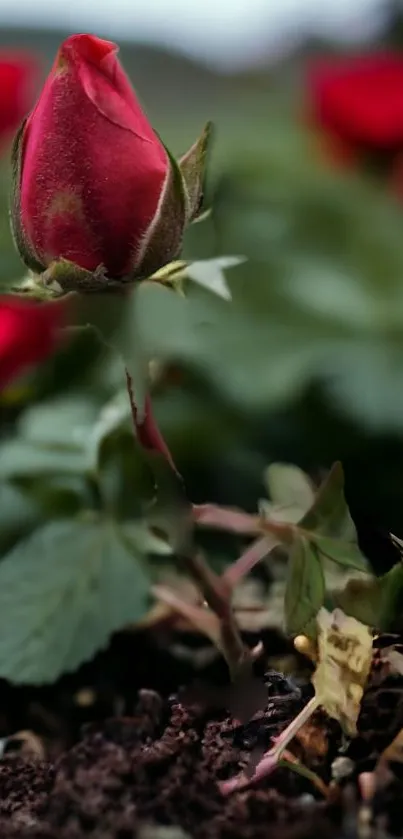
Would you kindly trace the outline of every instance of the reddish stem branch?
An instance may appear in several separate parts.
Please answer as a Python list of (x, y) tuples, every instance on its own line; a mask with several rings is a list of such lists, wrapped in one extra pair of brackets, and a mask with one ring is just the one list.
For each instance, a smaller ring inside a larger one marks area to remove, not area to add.
[(252, 515), (236, 509), (222, 508), (212, 504), (206, 504), (202, 505), (193, 505), (193, 515), (195, 523), (200, 526), (226, 530), (236, 533), (246, 535), (256, 535), (260, 530), (260, 518), (256, 515)]
[(232, 589), (265, 557), (276, 547), (282, 543), (276, 537), (264, 536), (254, 541), (246, 550), (224, 573), (222, 577), (230, 587)]
[(183, 556), (184, 564), (198, 586), (207, 604), (219, 620), (220, 628), (220, 639), (219, 646), (227, 662), (233, 682), (252, 673), (253, 656), (243, 643), (239, 631), (231, 603), (231, 590), (226, 581), (214, 573), (207, 564), (200, 552), (195, 551), (192, 555)]
[(144, 413), (142, 420), (139, 419), (139, 413), (136, 405), (133, 386), (133, 381), (131, 376), (126, 368), (126, 380), (128, 393), (130, 401), (133, 422), (137, 438), (142, 446), (149, 451), (159, 452), (166, 460), (176, 475), (180, 476), (168, 447), (155, 421), (152, 409), (151, 398), (148, 393), (145, 398)]

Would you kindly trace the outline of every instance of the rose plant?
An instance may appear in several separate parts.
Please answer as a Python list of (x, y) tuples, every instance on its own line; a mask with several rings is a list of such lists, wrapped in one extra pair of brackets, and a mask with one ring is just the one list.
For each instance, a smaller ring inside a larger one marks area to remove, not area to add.
[[(136, 368), (136, 341), (130, 316), (138, 281), (149, 277), (171, 289), (180, 288), (192, 266), (178, 259), (186, 225), (200, 217), (209, 127), (184, 157), (176, 161), (150, 126), (116, 57), (117, 47), (93, 35), (73, 35), (62, 44), (35, 108), (22, 123), (14, 145), (11, 220), (16, 246), (30, 273), (0, 304), (0, 387), (53, 354), (67, 328), (73, 327), (77, 336), (82, 325), (95, 327), (102, 342), (119, 351), (126, 365), (127, 399), (103, 406), (87, 393), (84, 411), (81, 397), (61, 399), (61, 405), (38, 405), (23, 411), (14, 434), (0, 444), (0, 488), (7, 499), (29, 502), (26, 533), (16, 533), (5, 525), (0, 571), (10, 610), (0, 609), (9, 631), (0, 626), (0, 672), (13, 680), (50, 681), (64, 670), (71, 670), (106, 643), (112, 632), (147, 613), (151, 588), (149, 554), (172, 556), (170, 540), (157, 538), (150, 529), (149, 488), (154, 493), (158, 468), (181, 499), (174, 534), (192, 514), (192, 505), (184, 498), (182, 481), (153, 415), (147, 380), (143, 402), (138, 394), (138, 378), (133, 382), (131, 371), (145, 366), (142, 358)], [(221, 269), (237, 263), (235, 258), (194, 263), (193, 279), (228, 300), (229, 294)], [(146, 473), (146, 497), (133, 498), (133, 474)], [(130, 429), (130, 448), (122, 468), (121, 447)], [(45, 632), (42, 619), (49, 602), (53, 611)], [(22, 659), (10, 652), (9, 640), (22, 652)], [(132, 445), (133, 425), (139, 446)], [(59, 606), (74, 600), (74, 609)], [(78, 629), (88, 619), (86, 633)]]
[[(369, 575), (343, 495), (343, 472), (337, 464), (318, 491), (301, 472), (279, 464), (266, 475), (270, 501), (262, 500), (255, 514), (208, 505), (193, 505), (153, 416), (149, 392), (140, 406), (130, 371), (126, 375), (130, 404), (123, 389), (102, 405), (85, 392), (85, 405), (65, 395), (49, 405), (37, 404), (21, 413), (14, 433), (0, 443), (0, 492), (17, 492), (35, 503), (28, 511), (24, 539), (12, 532), (0, 552), (0, 676), (19, 683), (48, 683), (88, 660), (109, 641), (111, 634), (126, 626), (161, 619), (149, 614), (150, 594), (162, 601), (164, 619), (173, 609), (215, 643), (239, 689), (226, 700), (235, 716), (246, 719), (267, 705), (267, 688), (252, 675), (263, 645), (249, 650), (241, 636), (231, 600), (236, 586), (260, 561), (279, 548), (288, 561), (284, 609), (288, 633), (314, 643), (317, 616), (329, 600), (365, 616), (371, 626), (388, 629), (397, 611), (395, 593), (403, 590), (401, 567), (379, 580)], [(177, 163), (148, 123), (117, 60), (115, 46), (90, 35), (74, 35), (63, 44), (37, 104), (21, 128), (15, 144), (12, 220), (16, 243), (33, 276), (23, 290), (46, 299), (41, 304), (10, 298), (0, 302), (0, 385), (51, 354), (58, 344), (62, 327), (70, 324), (83, 306), (91, 324), (95, 324), (98, 293), (108, 290), (106, 310), (129, 309), (145, 278), (179, 288), (187, 265), (177, 260), (185, 226), (200, 213), (207, 134)], [(250, 540), (236, 561), (219, 574), (206, 563), (195, 533), (197, 527), (220, 528)], [(182, 600), (176, 590), (160, 583), (161, 568), (175, 561), (195, 580), (201, 596), (196, 603)], [(219, 269), (235, 262), (221, 259), (193, 265), (193, 279), (229, 300)], [(365, 575), (357, 589), (327, 590), (325, 573), (328, 562)], [(271, 771), (295, 730), (289, 729), (284, 741), (265, 757)], [(234, 334), (243, 354), (242, 330), (234, 330), (232, 320), (226, 352), (234, 351)], [(135, 344), (123, 340), (125, 364)], [(162, 299), (178, 300), (166, 289), (158, 289)], [(139, 446), (133, 446), (131, 418)]]

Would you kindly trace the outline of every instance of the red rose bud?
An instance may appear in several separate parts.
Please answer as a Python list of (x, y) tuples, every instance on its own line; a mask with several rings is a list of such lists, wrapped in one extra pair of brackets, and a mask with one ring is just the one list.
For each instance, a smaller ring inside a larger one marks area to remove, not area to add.
[(0, 388), (3, 388), (30, 368), (43, 361), (54, 352), (61, 338), (63, 326), (67, 324), (66, 309), (64, 301), (37, 303), (11, 296), (0, 297)]
[(353, 160), (355, 153), (367, 152), (372, 153), (390, 154), (403, 147), (403, 55), (388, 53), (380, 53), (341, 59), (316, 62), (311, 69), (308, 82), (309, 119), (334, 141), (338, 149), (343, 148), (343, 156), (348, 155), (349, 149)]
[(177, 163), (152, 129), (117, 58), (117, 45), (90, 35), (81, 34), (69, 37), (61, 46), (54, 65), (35, 107), (17, 136), (14, 148), (14, 190), (12, 212), (14, 238), (24, 262), (38, 274), (58, 263), (57, 280), (64, 290), (73, 289), (84, 291), (99, 290), (100, 284), (114, 286), (152, 274), (179, 254), (185, 225), (195, 218), (200, 209), (208, 129), (184, 158)]

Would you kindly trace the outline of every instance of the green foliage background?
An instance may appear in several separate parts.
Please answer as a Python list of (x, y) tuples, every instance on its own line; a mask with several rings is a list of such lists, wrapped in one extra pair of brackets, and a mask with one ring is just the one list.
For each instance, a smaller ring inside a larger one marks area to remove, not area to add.
[[(336, 174), (321, 161), (315, 137), (300, 123), (303, 55), (252, 76), (228, 78), (161, 51), (124, 45), (120, 55), (155, 126), (175, 154), (183, 153), (209, 118), (216, 129), (207, 193), (213, 216), (188, 231), (184, 255), (191, 260), (238, 253), (248, 260), (226, 274), (234, 301), (229, 303), (194, 285), (183, 300), (162, 287), (143, 286), (136, 297), (136, 346), (146, 359), (157, 359), (164, 365), (154, 389), (155, 413), (194, 502), (213, 501), (254, 511), (263, 490), (263, 469), (274, 460), (294, 462), (316, 477), (338, 458), (345, 467), (347, 497), (369, 544), (373, 529), (403, 535), (403, 206), (388, 193), (386, 184), (359, 173)], [(132, 438), (121, 363), (85, 331), (38, 372), (0, 396), (0, 616), (0, 674), (19, 681), (52, 680), (59, 670), (77, 665), (75, 646), (78, 634), (91, 636), (87, 657), (119, 626), (142, 617), (149, 607), (148, 586), (164, 550), (143, 528), (139, 517), (151, 492), (149, 475)], [(7, 219), (8, 161), (2, 161), (0, 229), (0, 280), (5, 289), (23, 274), (12, 245)], [(136, 600), (125, 605), (117, 568), (108, 586), (122, 606), (118, 614), (104, 602), (107, 556), (118, 556), (138, 581)], [(46, 71), (65, 33), (1, 32), (0, 42), (36, 47), (42, 54)], [(95, 596), (94, 610), (108, 613), (102, 628), (62, 621), (76, 597), (86, 597), (85, 585)], [(31, 667), (42, 641), (43, 623), (54, 614), (61, 620), (60, 637), (69, 638), (68, 650), (39, 653), (40, 666)], [(241, 539), (216, 537), (209, 540), (210, 561), (224, 563), (239, 554)], [(42, 586), (43, 609), (38, 629), (36, 612), (17, 633), (19, 616)], [(19, 582), (34, 555), (41, 559), (16, 610)], [(376, 544), (371, 559), (380, 571), (388, 566), (388, 552)], [(104, 532), (106, 539), (93, 549), (91, 538)], [(53, 575), (61, 573), (64, 581), (52, 592)], [(12, 609), (16, 631), (6, 633), (11, 620), (7, 609)], [(84, 566), (79, 589), (73, 571)], [(102, 411), (112, 399), (112, 414)], [(27, 653), (26, 638), (34, 639)]]

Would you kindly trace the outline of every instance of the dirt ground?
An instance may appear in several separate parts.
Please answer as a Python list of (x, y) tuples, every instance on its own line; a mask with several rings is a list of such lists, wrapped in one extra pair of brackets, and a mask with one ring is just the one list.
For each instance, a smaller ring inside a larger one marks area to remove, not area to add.
[[(155, 643), (148, 634), (123, 633), (114, 639), (110, 648), (72, 677), (66, 677), (49, 689), (15, 688), (0, 684), (0, 730), (5, 736), (0, 772), (0, 839), (89, 839), (184, 839), (268, 839), (311, 839), (320, 833), (321, 839), (368, 839), (403, 834), (403, 783), (397, 770), (373, 799), (373, 832), (360, 821), (360, 805), (356, 782), (348, 784), (342, 792), (334, 791), (326, 801), (309, 780), (283, 768), (252, 788), (223, 796), (216, 782), (229, 778), (247, 766), (255, 751), (267, 749), (272, 736), (280, 732), (306, 702), (311, 688), (297, 685), (271, 671), (266, 674), (267, 706), (250, 723), (241, 726), (223, 709), (215, 708), (200, 694), (190, 700), (186, 693), (177, 693), (179, 687), (193, 684), (194, 670)], [(374, 742), (390, 740), (387, 730), (402, 691), (396, 681), (384, 694), (378, 712), (377, 739), (367, 733), (373, 724), (377, 674), (362, 714), (361, 735), (355, 743), (355, 758), (367, 769), (371, 764)], [(316, 722), (320, 744), (312, 748), (302, 740), (293, 751), (327, 784), (331, 779), (331, 765), (343, 741), (338, 726), (319, 713)], [(214, 661), (202, 670), (202, 678), (217, 686), (224, 683), (221, 663)]]

